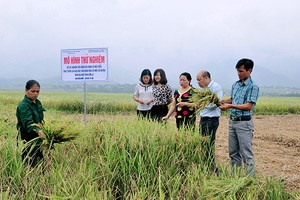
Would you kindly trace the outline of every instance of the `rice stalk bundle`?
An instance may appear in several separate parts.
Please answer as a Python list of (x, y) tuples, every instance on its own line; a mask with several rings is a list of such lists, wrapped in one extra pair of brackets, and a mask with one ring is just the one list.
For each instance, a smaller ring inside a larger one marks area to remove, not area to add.
[(216, 106), (220, 106), (221, 105), (220, 100), (217, 95), (217, 94), (213, 92), (207, 87), (206, 87), (202, 90), (200, 90), (194, 89), (194, 93), (189, 100), (190, 102), (194, 103), (196, 108), (197, 108), (197, 112), (199, 112), (205, 108), (206, 107), (210, 105), (212, 105), (211, 106), (215, 104)]
[(51, 126), (45, 125), (38, 125), (38, 126), (43, 132), (45, 136), (45, 138), (43, 142), (43, 146), (44, 146), (48, 149), (54, 149), (54, 143), (59, 144), (70, 141), (76, 139), (79, 134), (78, 132), (72, 132), (68, 127), (66, 124), (56, 124)]

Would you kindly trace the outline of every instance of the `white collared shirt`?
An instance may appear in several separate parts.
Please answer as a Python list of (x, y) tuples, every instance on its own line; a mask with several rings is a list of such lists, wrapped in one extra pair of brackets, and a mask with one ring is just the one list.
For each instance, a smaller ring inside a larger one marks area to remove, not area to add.
[[(149, 100), (153, 99), (152, 85), (145, 85), (141, 83), (140, 83), (136, 85), (133, 96), (140, 98), (144, 102), (150, 101)], [(154, 103), (152, 103), (148, 105), (145, 102), (144, 104), (138, 103), (137, 111), (138, 110), (143, 111), (150, 110), (152, 108), (153, 104)]]
[[(200, 111), (200, 117), (220, 117), (221, 113), (220, 109), (214, 103), (213, 105), (209, 105), (204, 109)], [(223, 96), (223, 92), (221, 86), (217, 83), (212, 80), (211, 80), (208, 86), (207, 86), (212, 92), (216, 93), (220, 100), (221, 100)]]

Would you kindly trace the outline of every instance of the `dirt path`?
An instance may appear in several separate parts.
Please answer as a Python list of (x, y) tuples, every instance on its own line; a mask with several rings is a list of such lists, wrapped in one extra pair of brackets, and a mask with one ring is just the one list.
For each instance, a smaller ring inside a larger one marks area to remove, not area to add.
[[(288, 190), (300, 190), (300, 123), (300, 115), (259, 115), (253, 117), (255, 129), (253, 143), (253, 148), (256, 164), (257, 174), (263, 174), (267, 176), (272, 176), (278, 178), (282, 178)], [(228, 149), (228, 118), (223, 115), (220, 119), (220, 125), (217, 132), (216, 147), (216, 154), (219, 162), (229, 162)]]

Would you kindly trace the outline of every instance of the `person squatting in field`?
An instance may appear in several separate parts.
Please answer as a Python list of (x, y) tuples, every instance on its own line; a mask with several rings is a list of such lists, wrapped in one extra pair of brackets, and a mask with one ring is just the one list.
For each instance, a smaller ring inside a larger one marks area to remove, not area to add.
[(167, 115), (168, 111), (168, 106), (172, 101), (172, 90), (170, 86), (167, 82), (167, 78), (164, 70), (162, 69), (156, 69), (154, 72), (154, 78), (153, 82), (154, 82), (152, 90), (153, 90), (153, 97), (154, 97), (153, 101), (153, 105), (151, 109), (151, 119), (155, 121), (161, 122), (163, 116)]
[[(209, 168), (214, 172), (218, 173), (218, 168), (216, 167), (215, 156), (215, 144), (216, 134), (219, 124), (219, 118), (221, 114), (220, 108), (215, 104), (211, 105), (207, 105), (204, 109), (200, 111), (200, 118), (199, 131), (206, 140), (204, 140), (203, 145), (203, 149), (206, 151), (202, 154), (204, 155), (204, 159), (206, 162)], [(211, 74), (207, 71), (205, 70), (201, 70), (196, 76), (198, 84), (201, 88), (209, 87), (207, 88), (217, 95), (220, 100), (221, 100), (223, 96), (223, 92), (221, 87), (218, 83), (214, 82), (211, 78)]]
[(243, 58), (237, 62), (236, 67), (237, 72), (239, 79), (232, 85), (231, 94), (230, 98), (220, 101), (224, 104), (219, 107), (221, 110), (225, 110), (230, 109), (229, 129), (228, 142), (229, 154), (233, 171), (234, 173), (237, 167), (238, 168), (242, 166), (242, 160), (246, 169), (246, 173), (250, 176), (255, 176), (255, 163), (254, 156), (252, 148), (252, 143), (254, 130), (254, 126), (252, 118), (252, 114), (258, 98), (259, 96), (259, 88), (254, 82), (251, 77), (251, 74), (253, 70), (254, 63), (251, 59)]
[(148, 118), (146, 119), (150, 118), (150, 114), (153, 103), (152, 83), (152, 75), (150, 70), (149, 69), (145, 69), (141, 72), (140, 79), (140, 83), (137, 84), (134, 91), (133, 98), (136, 102), (138, 102), (137, 112), (137, 116), (139, 117)]
[(195, 88), (192, 87), (191, 82), (192, 78), (190, 74), (186, 72), (184, 72), (179, 76), (179, 80), (180, 88), (176, 90), (175, 91), (173, 97), (174, 98), (167, 115), (162, 118), (163, 121), (169, 119), (169, 118), (175, 110), (176, 126), (179, 131), (182, 127), (188, 130), (194, 130), (195, 128), (196, 116), (196, 110), (194, 104), (195, 103), (189, 102), (190, 97), (194, 94)]
[(40, 91), (40, 85), (37, 81), (33, 80), (29, 80), (26, 84), (25, 89), (25, 96), (23, 100), (19, 104), (16, 111), (18, 136), (20, 136), (26, 145), (22, 151), (22, 159), (25, 165), (29, 165), (33, 167), (40, 163), (44, 159), (43, 154), (40, 148), (42, 143), (45, 138), (43, 131), (40, 129), (40, 125), (44, 123), (44, 115), (43, 113), (45, 110), (42, 105), (38, 98)]

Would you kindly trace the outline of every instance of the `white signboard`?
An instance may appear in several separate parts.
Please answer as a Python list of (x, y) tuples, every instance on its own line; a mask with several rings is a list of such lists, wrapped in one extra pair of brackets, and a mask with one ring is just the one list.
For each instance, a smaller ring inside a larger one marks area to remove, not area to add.
[(88, 48), (86, 49), (65, 49), (61, 50), (61, 75), (62, 81), (107, 81), (108, 79), (108, 55), (107, 48)]

